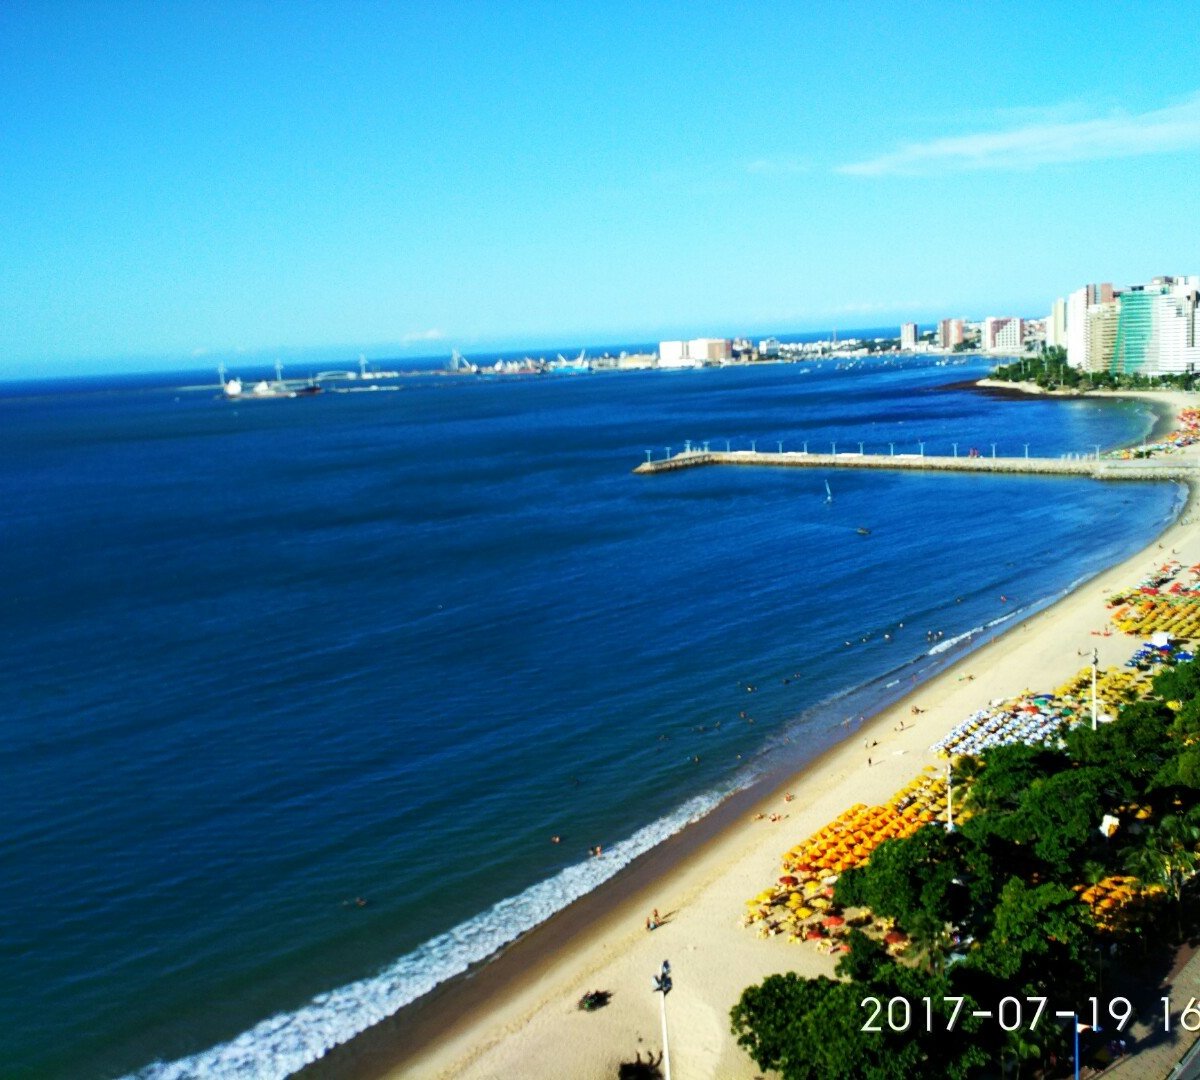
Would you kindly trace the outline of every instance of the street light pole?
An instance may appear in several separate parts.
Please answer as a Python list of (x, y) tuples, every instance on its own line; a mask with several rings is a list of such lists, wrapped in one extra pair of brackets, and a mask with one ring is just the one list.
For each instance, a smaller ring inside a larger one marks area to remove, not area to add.
[(1091, 713), (1091, 724), (1093, 732), (1097, 730), (1098, 722), (1097, 689), (1098, 667), (1098, 649), (1094, 647), (1092, 659), (1092, 690)]
[(957, 460), (958, 454), (958, 443), (952, 443), (953, 451), (953, 455)]
[(997, 459), (996, 458), (996, 444), (991, 442), (992, 456), (993, 460)]
[(665, 1080), (670, 1080), (670, 1069), (668, 1035), (665, 1003), (666, 997), (673, 985), (668, 961), (664, 960), (659, 975), (654, 976), (654, 991), (661, 993), (660, 1005), (663, 1048), (663, 1069)]

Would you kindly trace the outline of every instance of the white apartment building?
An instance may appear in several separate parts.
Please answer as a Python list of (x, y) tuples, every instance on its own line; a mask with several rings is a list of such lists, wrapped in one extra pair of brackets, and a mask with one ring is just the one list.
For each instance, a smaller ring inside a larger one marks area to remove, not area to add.
[(1065, 348), (1067, 344), (1067, 301), (1063, 298), (1058, 298), (1054, 302), (1050, 313), (1045, 322), (1045, 347), (1060, 347)]
[(1023, 337), (1024, 329), (1023, 320), (1017, 317), (987, 317), (983, 324), (981, 346), (984, 351), (991, 353), (1021, 353), (1023, 346)]
[(658, 353), (660, 368), (676, 368), (697, 367), (710, 362), (716, 363), (727, 362), (732, 359), (732, 339), (697, 338), (686, 341), (660, 341)]
[(918, 328), (917, 323), (909, 323), (901, 324), (900, 331), (900, 347), (902, 351), (915, 351), (918, 340)]

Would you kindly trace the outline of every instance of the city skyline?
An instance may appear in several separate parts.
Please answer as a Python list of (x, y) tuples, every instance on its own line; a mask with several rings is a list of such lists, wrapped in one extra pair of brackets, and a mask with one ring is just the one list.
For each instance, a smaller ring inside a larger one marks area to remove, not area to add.
[(1148, 11), (1007, 5), (1002, 12), (874, 12), (866, 29), (829, 4), (799, 12), (696, 9), (673, 3), (598, 12), (520, 3), (502, 8), (360, 5), (334, 16), (319, 9), (10, 5), (0, 15), (0, 140), (8, 167), (0, 184), (0, 377), (205, 366), (221, 358), (329, 350), (407, 355), (692, 337), (715, 333), (792, 333), (1006, 314), (1043, 318), (1054, 300), (1090, 280), (1137, 281), (1191, 267), (1200, 229), (1188, 215), (1166, 211), (1185, 189), (1200, 148), (1200, 80), (1167, 84), (1160, 73), (1193, 70), (1198, 44)]

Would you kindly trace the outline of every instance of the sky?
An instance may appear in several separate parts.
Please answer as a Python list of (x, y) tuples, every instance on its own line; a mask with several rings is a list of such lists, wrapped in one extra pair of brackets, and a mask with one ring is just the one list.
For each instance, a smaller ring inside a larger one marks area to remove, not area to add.
[(436, 2), (144, 3), (7, 0), (0, 7), (0, 377), (197, 367), (243, 357), (327, 351), (330, 359), (631, 341), (860, 327), (992, 315), (1044, 316), (1054, 299), (1092, 280), (1131, 283), (1164, 273), (1200, 273), (1200, 219), (1193, 200), (1200, 155), (1200, 34), (1159, 4), (804, 4)]

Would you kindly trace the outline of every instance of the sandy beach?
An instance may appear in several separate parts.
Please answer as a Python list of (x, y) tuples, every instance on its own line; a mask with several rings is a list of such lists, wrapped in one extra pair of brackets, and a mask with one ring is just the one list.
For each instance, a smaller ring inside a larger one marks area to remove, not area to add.
[[(1063, 600), (1012, 627), (865, 723), (801, 773), (770, 789), (734, 798), (709, 819), (690, 828), (479, 970), (386, 1022), (309, 1071), (314, 1075), (470, 1078), (613, 1077), (622, 1063), (658, 1057), (662, 1047), (659, 994), (652, 992), (652, 977), (667, 958), (675, 979), (667, 1004), (671, 1073), (678, 1078), (752, 1078), (760, 1072), (729, 1035), (729, 1010), (745, 987), (779, 971), (832, 975), (834, 960), (811, 947), (759, 936), (740, 925), (745, 901), (778, 878), (781, 854), (856, 802), (882, 803), (927, 766), (946, 767), (928, 747), (958, 722), (991, 700), (1057, 686), (1087, 664), (1095, 647), (1102, 667), (1122, 667), (1138, 642), (1120, 634), (1096, 635), (1110, 624), (1105, 600), (1172, 556), (1186, 565), (1200, 563), (1200, 529), (1191, 523), (1198, 500), (1194, 483), (1180, 518), (1136, 555), (1090, 579)], [(1197, 403), (1198, 394), (1143, 394), (1172, 415)], [(581, 994), (600, 989), (613, 995), (608, 1006), (589, 1013), (575, 1008)], [(1200, 445), (1177, 452), (1191, 464), (1200, 465)], [(654, 908), (664, 923), (650, 933), (644, 924)]]

